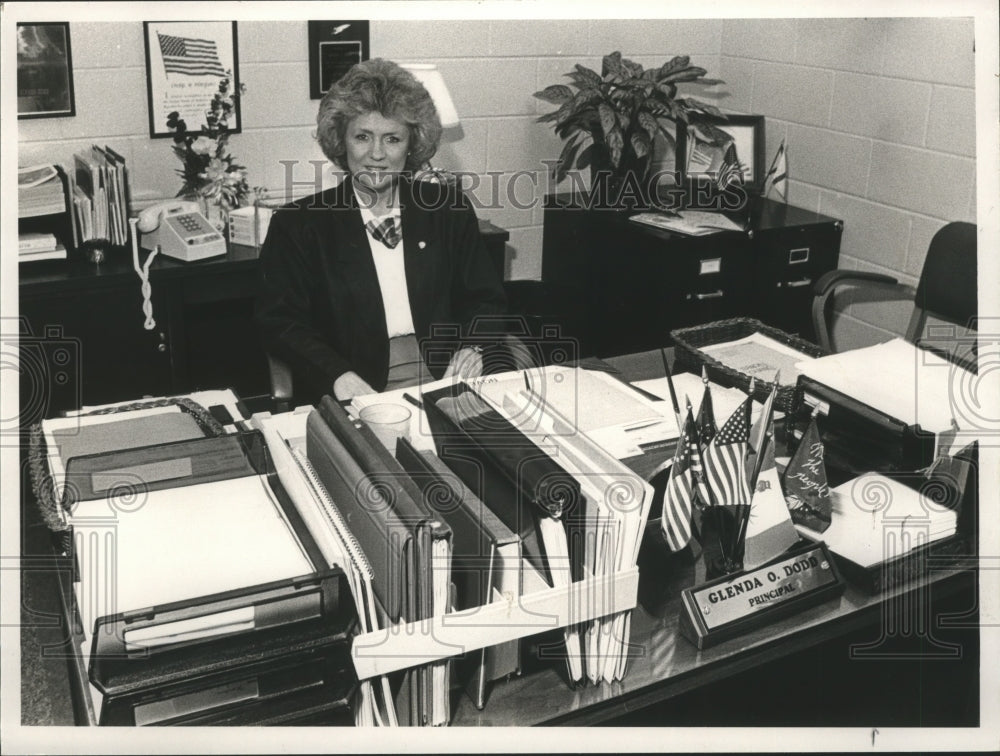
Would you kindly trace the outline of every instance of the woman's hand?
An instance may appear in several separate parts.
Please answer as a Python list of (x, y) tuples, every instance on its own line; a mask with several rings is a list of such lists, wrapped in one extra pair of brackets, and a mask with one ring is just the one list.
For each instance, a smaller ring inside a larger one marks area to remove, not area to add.
[(342, 374), (334, 381), (333, 390), (336, 399), (340, 401), (346, 401), (351, 399), (356, 396), (375, 393), (373, 388), (356, 373), (351, 370)]
[(466, 379), (478, 377), (482, 375), (483, 367), (483, 361), (481, 351), (473, 348), (463, 348), (456, 352), (453, 356), (443, 376), (445, 378), (456, 376)]

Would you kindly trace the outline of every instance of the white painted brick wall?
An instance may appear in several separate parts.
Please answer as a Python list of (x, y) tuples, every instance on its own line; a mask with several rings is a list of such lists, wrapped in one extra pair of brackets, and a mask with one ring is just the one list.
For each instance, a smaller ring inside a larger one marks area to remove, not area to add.
[[(843, 267), (879, 270), (915, 283), (931, 235), (947, 220), (975, 220), (975, 132), (971, 19), (761, 19), (753, 20), (559, 20), (372, 21), (370, 54), (396, 60), (434, 62), (442, 69), (462, 119), (463, 139), (442, 145), (434, 164), (459, 172), (518, 174), (517, 198), (530, 204), (550, 188), (541, 161), (557, 158), (562, 144), (548, 126), (534, 122), (549, 106), (531, 97), (533, 92), (557, 81), (578, 62), (599, 69), (601, 56), (616, 49), (647, 66), (658, 65), (675, 54), (690, 54), (693, 61), (727, 83), (715, 101), (731, 111), (766, 115), (768, 159), (787, 136), (792, 203), (844, 218)], [(179, 186), (169, 140), (149, 139), (142, 23), (71, 23), (77, 117), (19, 121), (19, 162), (70, 161), (73, 153), (92, 142), (107, 143), (124, 153), (132, 167), (133, 196), (140, 200), (173, 196)], [(279, 160), (298, 160), (294, 180), (313, 180), (311, 161), (324, 159), (313, 137), (317, 103), (308, 96), (306, 21), (238, 23), (241, 78), (249, 88), (243, 103), (243, 133), (231, 139), (233, 154), (249, 167), (251, 184), (280, 189), (286, 174)], [(480, 214), (511, 230), (507, 276), (511, 278), (539, 278), (541, 269), (542, 212), (506, 204), (501, 208), (484, 207)], [(854, 309), (850, 340), (883, 337), (903, 329), (895, 311)], [(489, 205), (488, 186), (476, 192)]]

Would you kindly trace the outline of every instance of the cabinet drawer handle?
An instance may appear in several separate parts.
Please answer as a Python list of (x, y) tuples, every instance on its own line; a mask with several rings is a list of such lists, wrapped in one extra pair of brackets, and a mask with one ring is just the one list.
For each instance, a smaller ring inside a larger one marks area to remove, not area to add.
[(813, 282), (810, 278), (807, 277), (799, 280), (785, 282), (785, 286), (789, 288), (797, 288), (807, 286)]
[(720, 298), (724, 296), (723, 290), (719, 289), (712, 292), (692, 294), (687, 295), (687, 299), (696, 299), (700, 301), (711, 299)]

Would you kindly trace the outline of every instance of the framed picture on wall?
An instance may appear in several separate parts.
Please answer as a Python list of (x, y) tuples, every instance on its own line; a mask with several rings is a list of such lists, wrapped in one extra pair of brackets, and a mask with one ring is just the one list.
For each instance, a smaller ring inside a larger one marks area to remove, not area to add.
[[(199, 133), (204, 126), (205, 115), (222, 79), (230, 79), (230, 92), (239, 92), (237, 28), (235, 21), (203, 21), (199, 22), (156, 21), (144, 23), (150, 138), (168, 138), (174, 133), (168, 125), (170, 114), (176, 112), (185, 123), (189, 133)], [(234, 110), (229, 119), (229, 130), (237, 134), (241, 131), (240, 99), (236, 97)]]
[(69, 22), (47, 22), (43, 23), (16, 23), (17, 41), (16, 59), (17, 71), (17, 110), (19, 119), (75, 116), (75, 101), (74, 97)]
[[(762, 189), (767, 168), (765, 164), (765, 117), (756, 115), (728, 115), (725, 119), (709, 116), (700, 116), (689, 125), (679, 124), (677, 131), (676, 172), (688, 182), (715, 181), (722, 166), (724, 156), (730, 145), (734, 147), (743, 185), (752, 192), (759, 193)], [(719, 144), (711, 144), (708, 140), (714, 136)]]
[(355, 64), (369, 58), (369, 21), (308, 21), (310, 88), (310, 99), (320, 99), (339, 78)]

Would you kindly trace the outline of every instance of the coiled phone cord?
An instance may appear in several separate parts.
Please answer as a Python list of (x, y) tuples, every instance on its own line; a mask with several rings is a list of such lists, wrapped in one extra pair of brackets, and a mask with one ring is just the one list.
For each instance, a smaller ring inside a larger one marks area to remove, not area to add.
[(129, 218), (132, 236), (132, 248), (133, 266), (141, 282), (141, 290), (143, 298), (142, 311), (145, 317), (143, 326), (147, 330), (153, 330), (156, 325), (153, 315), (151, 296), (151, 285), (149, 279), (149, 268), (160, 250), (158, 245), (152, 250), (142, 267), (139, 262), (138, 222), (138, 218)]

